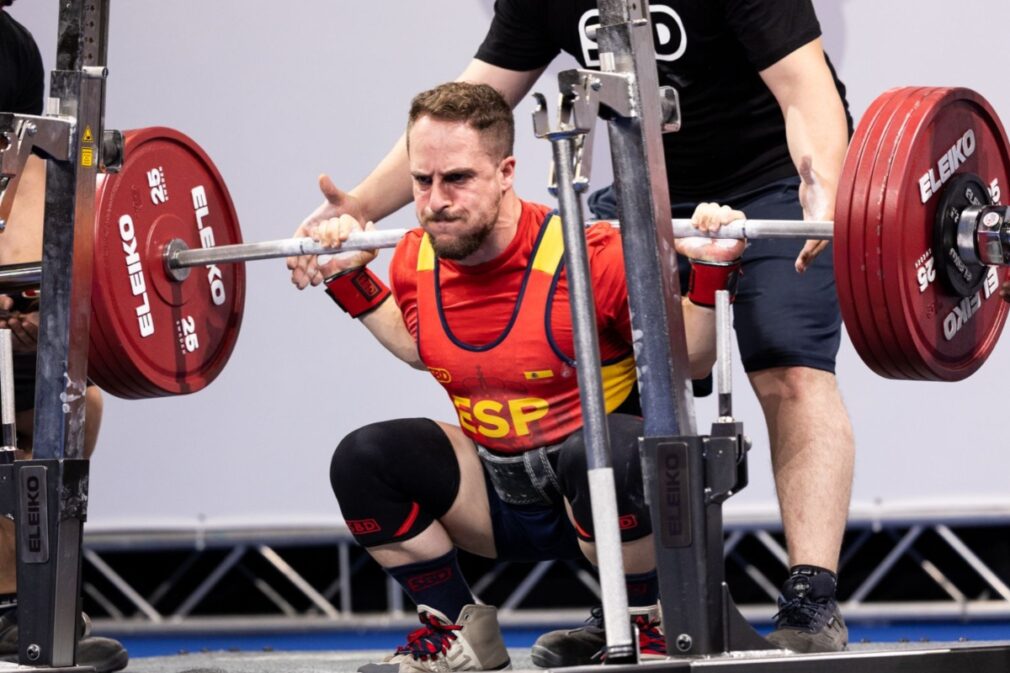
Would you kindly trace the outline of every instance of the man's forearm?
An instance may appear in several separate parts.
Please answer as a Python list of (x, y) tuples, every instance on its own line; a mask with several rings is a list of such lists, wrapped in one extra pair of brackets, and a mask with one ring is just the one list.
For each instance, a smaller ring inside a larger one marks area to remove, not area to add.
[(711, 370), (715, 363), (716, 357), (716, 334), (715, 313), (714, 309), (697, 305), (685, 296), (682, 301), (690, 375), (694, 379), (704, 378)]
[(357, 198), (363, 210), (362, 215), (365, 221), (378, 222), (412, 201), (412, 187), (406, 146), (405, 135), (401, 135), (387, 155), (361, 183), (352, 189), (350, 193)]
[(362, 323), (383, 346), (398, 358), (417, 369), (425, 369), (418, 352), (416, 343), (404, 323), (402, 313), (393, 298), (387, 298), (382, 304), (359, 319)]
[(817, 197), (804, 204), (805, 216), (810, 219), (832, 219), (835, 195), (848, 142), (847, 125), (842, 102), (818, 39), (796, 50), (762, 72), (761, 76), (776, 98), (784, 115), (788, 148), (793, 161), (808, 187), (812, 177), (819, 187)]

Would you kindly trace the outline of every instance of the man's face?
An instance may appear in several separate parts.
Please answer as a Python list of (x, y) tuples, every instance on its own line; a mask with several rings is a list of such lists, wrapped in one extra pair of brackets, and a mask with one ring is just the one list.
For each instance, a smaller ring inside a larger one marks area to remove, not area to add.
[(421, 116), (412, 126), (409, 137), (409, 160), (415, 205), (420, 225), (428, 235), (435, 251), (441, 258), (457, 260), (464, 259), (478, 250), (491, 232), (498, 219), (500, 205), (504, 194), (511, 186), (511, 160), (498, 160), (490, 156), (483, 145), (479, 132), (462, 122), (448, 122)]

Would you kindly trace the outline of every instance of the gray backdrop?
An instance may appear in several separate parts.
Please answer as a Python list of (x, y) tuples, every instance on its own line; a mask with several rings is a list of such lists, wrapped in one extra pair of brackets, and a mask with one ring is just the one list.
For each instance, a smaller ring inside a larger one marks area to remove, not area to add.
[[(327, 172), (349, 189), (382, 157), (403, 126), (407, 104), (413, 93), (457, 76), (482, 38), (491, 14), (491, 0), (445, 0), (373, 2), (297, 0), (283, 4), (261, 0), (122, 0), (111, 3), (107, 127), (173, 126), (191, 135), (211, 154), (229, 186), (248, 241), (289, 236), (303, 216), (317, 205), (316, 175)], [(209, 389), (188, 397), (136, 402), (109, 399), (92, 473), (90, 522), (93, 527), (299, 523), (339, 520), (327, 479), (331, 449), (346, 432), (366, 422), (410, 414), (452, 419), (452, 408), (430, 376), (400, 365), (319, 291), (295, 292), (280, 261), (249, 265), (247, 306), (241, 337), (227, 370)], [(1006, 441), (1000, 425), (1010, 354), (1004, 342), (981, 373), (961, 384), (902, 383), (879, 379), (863, 366), (846, 340), (839, 361), (839, 380), (855, 426), (858, 450), (854, 508), (995, 505), (1008, 499)], [(816, 0), (828, 49), (849, 89), (849, 100), (856, 119), (877, 93), (897, 85), (965, 85), (979, 90), (1010, 121), (1004, 31), (1010, 23), (1010, 2), (964, 0), (954, 7), (947, 0)], [(739, 368), (736, 408), (755, 440), (750, 487), (729, 505), (735, 512), (768, 511), (775, 503), (763, 419)], [(549, 145), (532, 137), (528, 101), (518, 107), (519, 194), (544, 202)], [(35, 33), (49, 69), (55, 54), (57, 0), (19, 0), (10, 11)], [(610, 174), (602, 132), (593, 183), (603, 187)], [(535, 88), (554, 97), (557, 71), (575, 63), (564, 58)], [(715, 414), (712, 400), (699, 403), (699, 427), (705, 427)], [(390, 218), (383, 226), (413, 226), (410, 209)]]

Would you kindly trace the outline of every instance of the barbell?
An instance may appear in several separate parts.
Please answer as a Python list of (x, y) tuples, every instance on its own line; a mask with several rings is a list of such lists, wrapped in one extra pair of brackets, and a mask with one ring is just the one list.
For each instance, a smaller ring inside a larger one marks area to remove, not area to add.
[[(1010, 149), (1004, 129), (990, 105), (978, 93), (962, 88), (909, 87), (888, 91), (873, 102), (857, 128), (844, 161), (833, 222), (742, 220), (703, 235), (686, 220), (672, 220), (674, 236), (705, 235), (718, 238), (792, 238), (833, 240), (836, 287), (845, 326), (859, 355), (874, 372), (892, 379), (956, 381), (980, 368), (994, 347), (1007, 316), (1008, 305), (999, 299), (998, 286), (1007, 279), (1010, 260), (1010, 213), (998, 204), (1010, 176)], [(101, 175), (97, 187), (89, 376), (109, 393), (130, 399), (192, 393), (208, 385), (221, 372), (234, 347), (241, 324), (245, 290), (244, 261), (336, 252), (306, 237), (243, 244), (235, 210), (224, 182), (210, 158), (193, 140), (173, 129), (155, 127), (125, 132), (125, 163), (120, 173)], [(341, 250), (395, 247), (406, 229), (354, 233)], [(0, 267), (0, 290), (31, 286), (39, 277), (38, 265)]]

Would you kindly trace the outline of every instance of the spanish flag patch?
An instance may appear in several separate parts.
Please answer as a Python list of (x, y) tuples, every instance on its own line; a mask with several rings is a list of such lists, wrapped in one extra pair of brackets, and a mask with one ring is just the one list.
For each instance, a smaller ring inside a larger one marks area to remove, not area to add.
[(526, 380), (537, 380), (553, 378), (555, 373), (549, 369), (544, 370), (525, 371), (524, 376)]

